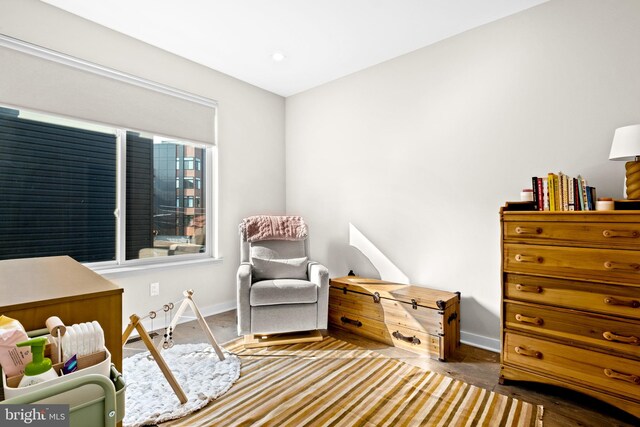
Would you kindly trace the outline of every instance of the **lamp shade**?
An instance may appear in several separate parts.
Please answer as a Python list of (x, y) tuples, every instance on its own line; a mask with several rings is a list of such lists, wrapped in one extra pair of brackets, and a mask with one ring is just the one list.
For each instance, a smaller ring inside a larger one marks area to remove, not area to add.
[(615, 132), (611, 148), (609, 159), (612, 160), (617, 160), (630, 161), (635, 160), (636, 156), (640, 156), (640, 124), (639, 124), (618, 128)]

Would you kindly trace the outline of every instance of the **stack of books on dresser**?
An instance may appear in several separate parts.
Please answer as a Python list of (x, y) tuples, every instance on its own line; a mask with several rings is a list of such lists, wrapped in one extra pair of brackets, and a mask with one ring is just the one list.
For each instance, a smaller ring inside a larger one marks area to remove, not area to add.
[(539, 211), (584, 211), (595, 210), (596, 195), (596, 191), (595, 187), (589, 186), (584, 178), (579, 175), (574, 178), (560, 172), (556, 173), (550, 173), (545, 177), (532, 177), (533, 200)]

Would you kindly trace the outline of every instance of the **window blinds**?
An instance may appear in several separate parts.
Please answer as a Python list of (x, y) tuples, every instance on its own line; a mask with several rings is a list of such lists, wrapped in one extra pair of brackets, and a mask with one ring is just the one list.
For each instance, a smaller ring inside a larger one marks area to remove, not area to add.
[[(170, 137), (215, 144), (215, 119), (216, 105), (214, 101), (141, 79), (7, 37), (0, 35), (0, 66), (2, 77), (0, 81), (0, 103), (52, 113)], [(113, 54), (127, 54), (122, 52)]]

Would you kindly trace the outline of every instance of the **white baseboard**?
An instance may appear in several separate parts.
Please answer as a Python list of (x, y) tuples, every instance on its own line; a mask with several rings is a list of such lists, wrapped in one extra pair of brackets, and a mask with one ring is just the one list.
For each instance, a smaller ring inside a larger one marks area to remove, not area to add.
[(498, 353), (500, 352), (500, 340), (498, 339), (488, 337), (471, 333), (470, 332), (460, 331), (461, 338), (461, 342), (469, 345), (487, 350)]
[[(203, 316), (206, 317), (213, 315), (223, 313), (232, 310), (236, 309), (236, 300), (226, 301), (228, 302), (219, 303), (203, 307), (199, 307), (200, 310)], [(191, 312), (188, 309), (187, 312)]]
[[(464, 331), (461, 331), (461, 342), (465, 344), (484, 349), (490, 351), (500, 353), (500, 340)], [(206, 317), (217, 314), (236, 309), (236, 300), (219, 303), (199, 308), (203, 316)], [(153, 323), (153, 327), (158, 331), (165, 327), (163, 313), (159, 313)], [(189, 308), (187, 309), (184, 316), (176, 323), (180, 324), (195, 320), (195, 317)], [(147, 331), (151, 331), (151, 319), (147, 318), (141, 322)], [(138, 336), (137, 332), (135, 329), (130, 337)]]
[[(234, 300), (202, 307), (198, 305), (198, 307), (203, 317), (206, 317), (232, 310), (236, 308), (236, 301)], [(164, 317), (164, 312), (160, 311), (157, 316), (153, 321), (149, 318), (145, 318), (141, 322), (145, 329), (150, 332), (152, 331), (152, 325), (155, 330), (161, 330), (165, 328)], [(197, 319), (189, 307), (188, 307), (183, 316), (178, 320), (177, 325), (195, 320)], [(130, 336), (135, 337), (139, 336), (138, 331), (134, 329)]]

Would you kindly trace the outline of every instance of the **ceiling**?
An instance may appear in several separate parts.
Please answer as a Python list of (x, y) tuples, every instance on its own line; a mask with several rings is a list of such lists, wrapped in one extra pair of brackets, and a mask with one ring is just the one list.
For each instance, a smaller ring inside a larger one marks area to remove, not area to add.
[[(289, 96), (393, 58), (547, 1), (541, 0), (232, 0), (42, 0), (45, 2), (140, 40), (280, 95)], [(279, 63), (273, 59), (274, 52), (285, 56)]]

